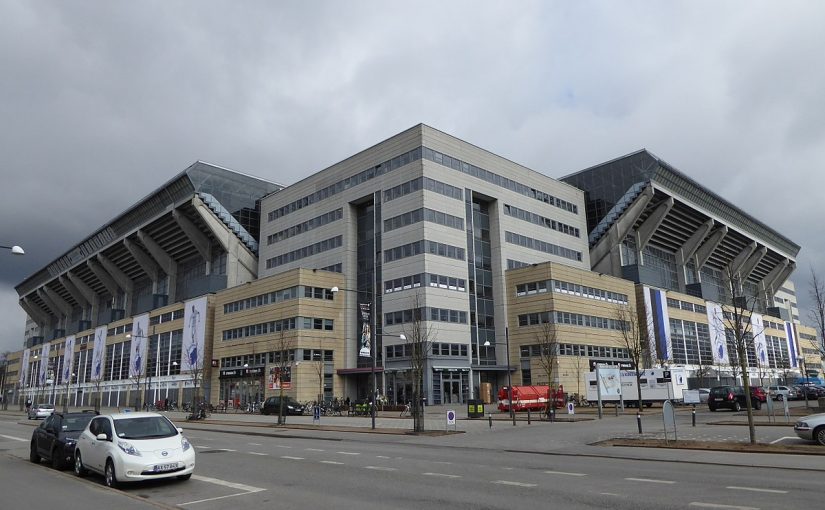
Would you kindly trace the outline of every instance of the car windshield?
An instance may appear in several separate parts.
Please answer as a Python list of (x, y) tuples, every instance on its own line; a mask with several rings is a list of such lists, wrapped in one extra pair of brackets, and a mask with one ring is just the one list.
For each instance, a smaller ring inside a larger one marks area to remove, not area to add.
[(114, 420), (115, 432), (118, 437), (124, 439), (149, 439), (170, 437), (178, 434), (177, 430), (169, 420), (161, 416), (150, 416), (146, 417), (124, 418)]
[(51, 404), (40, 404), (34, 407), (36, 407), (42, 409), (52, 409), (55, 407)]
[(94, 416), (90, 414), (89, 415), (69, 416), (64, 417), (61, 427), (64, 432), (76, 432), (83, 431)]

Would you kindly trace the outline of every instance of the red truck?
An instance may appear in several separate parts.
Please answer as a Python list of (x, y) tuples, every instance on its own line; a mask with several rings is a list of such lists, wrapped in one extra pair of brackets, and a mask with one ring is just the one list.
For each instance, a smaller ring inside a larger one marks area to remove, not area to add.
[[(566, 404), (564, 394), (563, 386), (559, 386), (555, 391), (549, 386), (512, 386), (513, 407), (514, 411), (542, 411), (546, 409), (549, 403), (555, 401), (555, 408), (564, 408)], [(499, 391), (498, 396), (499, 402), (498, 407), (499, 411), (508, 412), (510, 411), (509, 391), (508, 387), (502, 387)]]

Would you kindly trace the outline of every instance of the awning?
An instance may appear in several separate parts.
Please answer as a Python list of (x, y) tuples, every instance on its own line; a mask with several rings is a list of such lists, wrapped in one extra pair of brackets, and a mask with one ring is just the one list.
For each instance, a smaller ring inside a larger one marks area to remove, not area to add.
[(337, 369), (336, 373), (339, 375), (347, 375), (368, 374), (372, 373), (374, 369), (375, 373), (381, 373), (384, 371), (383, 367), (376, 367), (373, 369), (372, 367), (360, 367), (356, 368), (349, 368)]

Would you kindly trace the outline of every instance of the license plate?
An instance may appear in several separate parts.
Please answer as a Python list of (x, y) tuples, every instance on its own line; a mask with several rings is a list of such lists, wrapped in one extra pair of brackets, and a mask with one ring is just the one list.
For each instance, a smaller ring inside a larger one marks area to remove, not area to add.
[(721, 398), (715, 398), (714, 400), (718, 402), (718, 401), (722, 401), (725, 399)]
[(178, 468), (178, 464), (176, 463), (173, 463), (169, 464), (163, 464), (155, 465), (154, 467), (154, 471), (157, 472), (161, 472), (170, 471), (174, 470)]

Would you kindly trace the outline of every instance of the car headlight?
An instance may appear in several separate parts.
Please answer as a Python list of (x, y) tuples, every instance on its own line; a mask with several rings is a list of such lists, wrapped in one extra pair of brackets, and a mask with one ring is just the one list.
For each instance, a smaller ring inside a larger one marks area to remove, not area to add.
[(287, 405), (287, 409), (292, 410), (294, 410), (294, 406), (291, 405)]
[(129, 455), (137, 456), (141, 456), (141, 453), (130, 443), (126, 441), (118, 440), (117, 444), (120, 449), (124, 452)]
[(65, 444), (68, 446), (74, 445), (76, 442), (76, 440), (72, 438), (68, 438), (65, 440)]
[(191, 444), (185, 436), (181, 435), (181, 441), (182, 451), (186, 451), (191, 448)]

